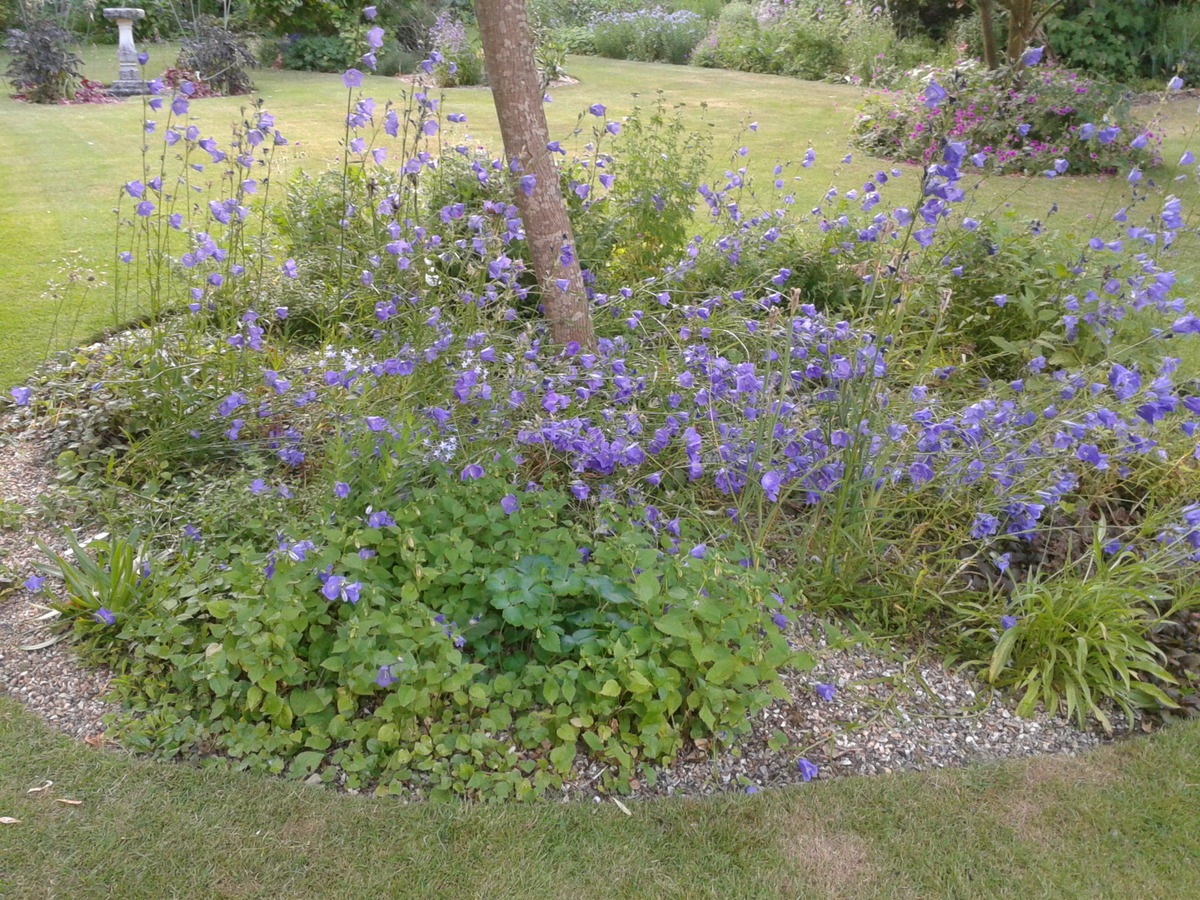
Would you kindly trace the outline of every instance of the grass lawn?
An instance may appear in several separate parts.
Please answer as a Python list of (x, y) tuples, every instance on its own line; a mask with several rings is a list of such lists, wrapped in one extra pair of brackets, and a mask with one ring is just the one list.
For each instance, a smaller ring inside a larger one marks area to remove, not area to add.
[[(925, 774), (847, 779), (756, 795), (633, 803), (627, 817), (613, 803), (495, 807), (403, 805), (241, 774), (140, 761), (89, 748), (51, 732), (8, 701), (0, 701), (0, 813), (22, 823), (0, 827), (0, 894), (9, 900), (24, 898), (489, 898), (821, 898), (1189, 898), (1200, 896), (1200, 795), (1195, 759), (1200, 723), (1176, 727), (1148, 739), (1124, 742), (1078, 760), (1039, 759)], [(47, 779), (56, 782), (47, 793), (25, 794)], [(57, 797), (84, 801), (74, 808), (54, 802)]]
[[(88, 264), (105, 271), (112, 257), (112, 213), (121, 185), (140, 174), (142, 104), (138, 100), (110, 105), (40, 107), (0, 98), (0, 327), (0, 387), (17, 382), (50, 351), (68, 347), (114, 323), (109, 294), (102, 288), (91, 291), (86, 300), (45, 294), (47, 282)], [(718, 177), (736, 146), (749, 146), (751, 171), (765, 176), (777, 162), (798, 160), (811, 145), (819, 160), (794, 187), (800, 210), (814, 205), (831, 184), (856, 187), (882, 165), (858, 153), (850, 163), (841, 163), (861, 89), (772, 76), (576, 57), (569, 68), (581, 83), (555, 88), (547, 108), (552, 135), (568, 135), (588, 105), (603, 101), (613, 117), (627, 112), (640, 92), (643, 103), (661, 89), (668, 104), (682, 103), (712, 125), (717, 136)], [(268, 71), (255, 72), (259, 95), (293, 143), (286, 156), (287, 167), (320, 171), (336, 158), (347, 95), (338, 75)], [(1053, 192), (1060, 210), (1058, 225), (1068, 232), (1089, 234), (1094, 216), (1120, 207), (1127, 188), (1122, 178), (1058, 179)], [(1038, 179), (1005, 177), (979, 183), (976, 218), (1010, 203), (1024, 216), (1045, 217), (1050, 203)], [(467, 113), (469, 132), (457, 132), (454, 138), (498, 148), (499, 138), (489, 91), (463, 87), (446, 92), (445, 110)], [(197, 122), (206, 133), (221, 134), (250, 97), (198, 100), (191, 106)], [(1199, 120), (1190, 103), (1177, 103), (1164, 120), (1167, 160), (1176, 161)], [(87, 77), (111, 79), (114, 47), (83, 47)], [(368, 78), (362, 91), (379, 99), (396, 95), (401, 85), (393, 79)], [(173, 49), (152, 46), (150, 72), (171, 62)], [(1172, 190), (1194, 196), (1192, 184), (1172, 186)], [(1158, 175), (1165, 182), (1176, 173), (1169, 167)], [(752, 120), (762, 125), (756, 133), (745, 129)]]

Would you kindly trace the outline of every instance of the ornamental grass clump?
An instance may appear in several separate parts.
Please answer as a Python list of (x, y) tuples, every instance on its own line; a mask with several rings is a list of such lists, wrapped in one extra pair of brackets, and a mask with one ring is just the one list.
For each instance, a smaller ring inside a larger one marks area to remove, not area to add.
[[(970, 205), (967, 177), (990, 153), (965, 140), (934, 140), (921, 170), (884, 169), (797, 212), (786, 162), (760, 190), (741, 146), (720, 178), (706, 179), (707, 141), (686, 135), (660, 107), (617, 121), (600, 102), (584, 111), (576, 139), (551, 142), (580, 237), (559, 258), (583, 261), (597, 335), (595, 346), (551, 343), (513, 197), (528, 177), (460, 136), (465, 119), (420, 84), (392, 103), (362, 95), (363, 71), (349, 68), (341, 166), (279, 187), (271, 173), (281, 126), (259, 106), (222, 142), (191, 120), (187, 89), (146, 100), (162, 142), (122, 191), (114, 297), (117, 312), (150, 307), (155, 320), (92, 357), (82, 353), (11, 395), (30, 418), (66, 423), (55, 438), (68, 496), (120, 535), (154, 523), (161, 564), (139, 593), (137, 621), (78, 618), (130, 672), (121, 689), (135, 713), (120, 728), (131, 746), (172, 756), (214, 747), (248, 767), (399, 793), (490, 798), (543, 794), (596, 760), (617, 790), (669, 763), (689, 741), (732, 740), (779, 690), (779, 669), (813, 662), (789, 653), (784, 634), (797, 610), (817, 609), (888, 629), (929, 634), (953, 652), (989, 659), (1005, 622), (1027, 637), (996, 669), (996, 685), (1037, 685), (1042, 702), (1107, 716), (1102, 698), (1154, 697), (1143, 644), (1154, 615), (1091, 602), (1086, 634), (1127, 633), (1124, 655), (1108, 669), (1078, 666), (1094, 704), (1058, 676), (1030, 676), (1037, 653), (1074, 654), (1075, 632), (1037, 626), (1036, 603), (1077, 590), (1077, 566), (1098, 565), (1096, 553), (1063, 538), (1105, 518), (1122, 550), (1107, 563), (1110, 583), (1193, 577), (1200, 554), (1195, 336), (1200, 330), (1165, 253), (1192, 240), (1181, 202), (1132, 177), (1128, 204), (1069, 234), (1055, 234), (1052, 220), (1001, 220)], [(656, 241), (638, 251), (631, 237), (645, 226)]]

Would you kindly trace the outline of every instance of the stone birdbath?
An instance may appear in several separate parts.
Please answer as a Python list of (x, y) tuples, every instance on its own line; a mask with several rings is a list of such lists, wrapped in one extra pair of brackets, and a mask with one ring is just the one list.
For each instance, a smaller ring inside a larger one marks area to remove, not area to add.
[(118, 56), (119, 70), (118, 79), (107, 87), (109, 92), (116, 96), (130, 96), (150, 93), (147, 84), (141, 77), (133, 38), (133, 22), (145, 18), (145, 10), (138, 8), (104, 8), (103, 13), (105, 18), (116, 22), (118, 29)]

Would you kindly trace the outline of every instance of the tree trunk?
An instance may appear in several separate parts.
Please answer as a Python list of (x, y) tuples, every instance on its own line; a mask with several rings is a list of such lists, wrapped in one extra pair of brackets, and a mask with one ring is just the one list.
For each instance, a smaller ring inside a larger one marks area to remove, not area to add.
[(1035, 14), (1035, 0), (1006, 0), (1009, 13), (1007, 51), (1008, 64), (1016, 65), (1023, 55), (1036, 31), (1039, 21)]
[[(547, 146), (550, 137), (543, 107), (543, 93), (533, 54), (533, 41), (524, 0), (476, 0), (475, 10), (481, 36), (487, 72), (500, 125), (505, 155), (509, 161), (516, 205), (519, 209), (552, 340), (561, 345), (574, 341), (587, 348), (594, 346), (594, 333), (570, 221), (561, 193), (558, 175)], [(533, 176), (532, 186), (526, 176)]]
[(985, 64), (989, 71), (997, 69), (999, 65), (997, 53), (993, 12), (993, 0), (978, 0), (978, 7), (982, 36), (984, 58)]

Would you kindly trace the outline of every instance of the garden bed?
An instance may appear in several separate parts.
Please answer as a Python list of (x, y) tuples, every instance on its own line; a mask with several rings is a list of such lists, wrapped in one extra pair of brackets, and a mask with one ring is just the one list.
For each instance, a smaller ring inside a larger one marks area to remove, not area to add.
[[(1102, 744), (1103, 735), (1081, 731), (1062, 717), (1019, 718), (1000, 696), (962, 670), (946, 669), (930, 648), (895, 646), (865, 636), (851, 640), (831, 622), (805, 613), (789, 626), (787, 636), (792, 649), (814, 655), (818, 664), (809, 672), (783, 672), (788, 699), (778, 700), (752, 718), (750, 734), (725, 747), (702, 742), (688, 746), (676, 762), (635, 780), (622, 796), (705, 795), (725, 791), (748, 792), (807, 780), (796, 761), (801, 756), (816, 765), (819, 778), (917, 771), (1044, 754), (1073, 756)], [(111, 672), (82, 663), (48, 614), (45, 598), (16, 585), (0, 602), (0, 680), (7, 692), (57, 730), (96, 746), (107, 746), (105, 717), (117, 714), (121, 705), (104, 699), (111, 689)], [(9, 417), (0, 420), (0, 498), (32, 512), (54, 491), (54, 471), (44, 436)], [(13, 571), (27, 570), (41, 555), (32, 542), (38, 539), (59, 550), (66, 549), (57, 533), (61, 523), (48, 523), (31, 513), (0, 527), (0, 559)], [(562, 797), (577, 800), (607, 796), (600, 780), (605, 767), (596, 763), (585, 766), (561, 785)], [(104, 353), (101, 345), (88, 352)]]

